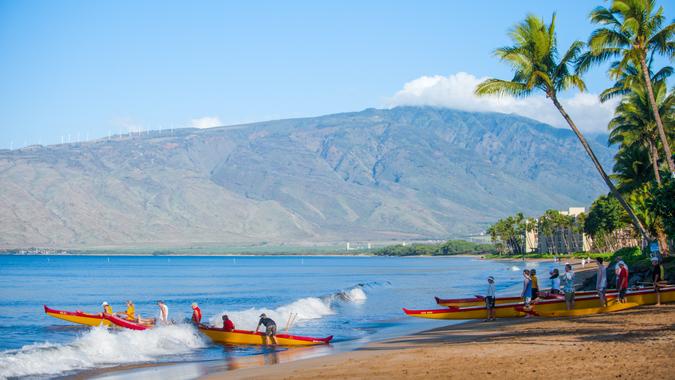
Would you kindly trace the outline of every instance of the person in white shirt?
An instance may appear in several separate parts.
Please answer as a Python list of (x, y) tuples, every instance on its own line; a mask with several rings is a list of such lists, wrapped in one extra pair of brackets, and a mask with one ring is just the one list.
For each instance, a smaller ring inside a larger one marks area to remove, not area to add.
[(496, 291), (494, 277), (490, 275), (487, 280), (488, 282), (487, 293), (486, 291), (485, 301), (487, 312), (487, 318), (485, 321), (495, 320), (495, 311)]
[(607, 278), (606, 269), (603, 264), (603, 259), (600, 257), (596, 258), (597, 268), (597, 272), (596, 287), (598, 294), (601, 306), (603, 307), (607, 307), (607, 303), (605, 293), (606, 295), (607, 282)]
[(168, 322), (168, 316), (169, 312), (168, 307), (164, 302), (160, 300), (157, 303), (160, 309), (160, 323), (165, 324), (169, 323)]

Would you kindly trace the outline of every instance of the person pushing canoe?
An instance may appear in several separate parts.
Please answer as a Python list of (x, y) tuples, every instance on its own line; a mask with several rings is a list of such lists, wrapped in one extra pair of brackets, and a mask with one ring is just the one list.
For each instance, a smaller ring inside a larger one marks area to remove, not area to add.
[(199, 324), (201, 323), (202, 315), (200, 308), (199, 308), (197, 303), (192, 303), (192, 307), (193, 311), (192, 318), (191, 318), (193, 323), (198, 325)]
[(275, 337), (277, 329), (276, 323), (272, 319), (267, 317), (265, 313), (260, 315), (260, 319), (255, 331), (257, 333), (261, 325), (264, 325), (266, 329), (264, 336), (265, 338), (265, 343), (266, 345), (268, 336), (275, 346), (277, 342)]

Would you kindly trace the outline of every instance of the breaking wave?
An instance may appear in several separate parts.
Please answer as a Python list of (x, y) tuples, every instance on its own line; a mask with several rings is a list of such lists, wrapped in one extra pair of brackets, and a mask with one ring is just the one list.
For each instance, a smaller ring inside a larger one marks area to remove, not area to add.
[(213, 326), (222, 326), (222, 315), (227, 314), (229, 318), (234, 322), (237, 329), (255, 330), (260, 314), (264, 313), (278, 323), (281, 329), (291, 317), (293, 313), (298, 314), (295, 318), (295, 323), (315, 319), (319, 319), (329, 315), (335, 314), (333, 307), (340, 303), (360, 305), (366, 302), (367, 296), (365, 289), (390, 284), (387, 282), (384, 283), (376, 282), (358, 284), (350, 288), (343, 290), (321, 297), (308, 297), (299, 299), (289, 304), (281, 306), (275, 309), (261, 308), (253, 308), (237, 311), (224, 311), (210, 318), (209, 321)]
[(16, 350), (8, 350), (0, 353), (0, 379), (14, 377), (55, 375), (70, 371), (132, 363), (153, 361), (162, 356), (183, 354), (208, 345), (196, 329), (190, 325), (172, 325), (144, 331), (114, 331), (101, 327), (95, 327), (82, 334), (71, 343), (63, 344), (42, 343), (28, 345)]

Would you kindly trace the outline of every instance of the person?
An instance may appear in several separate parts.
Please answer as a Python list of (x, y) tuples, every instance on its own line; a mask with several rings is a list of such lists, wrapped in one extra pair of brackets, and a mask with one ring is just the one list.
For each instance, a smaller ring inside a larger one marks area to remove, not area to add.
[(536, 276), (536, 272), (535, 268), (530, 270), (530, 275), (532, 283), (532, 300), (537, 300), (539, 295), (539, 293), (538, 280)]
[(192, 311), (193, 309), (192, 318), (192, 322), (197, 325), (201, 323), (202, 315), (202, 313), (197, 303), (192, 303)]
[(606, 295), (607, 281), (606, 268), (604, 267), (603, 260), (600, 256), (596, 260), (597, 266), (596, 283), (596, 287), (600, 302), (601, 307), (607, 307)]
[(267, 344), (267, 338), (269, 338), (275, 346), (277, 344), (275, 336), (277, 328), (276, 323), (272, 319), (267, 317), (265, 313), (260, 315), (260, 319), (255, 331), (257, 333), (261, 325), (264, 325), (266, 329), (264, 336), (265, 338), (265, 344)]
[(575, 288), (574, 283), (575, 275), (570, 264), (565, 264), (565, 272), (562, 276), (562, 280), (564, 284), (563, 290), (565, 294), (565, 298), (566, 306), (567, 310), (571, 310), (574, 308), (575, 298)]
[(530, 304), (532, 297), (532, 283), (530, 275), (530, 271), (526, 268), (523, 272), (523, 290), (521, 294), (522, 299), (523, 297), (525, 307), (527, 308), (531, 305)]
[(496, 320), (495, 315), (496, 288), (494, 278), (492, 275), (487, 278), (488, 285), (486, 294), (485, 299), (485, 303), (487, 311), (487, 317), (486, 321)]
[(126, 310), (127, 311), (123, 312), (116, 313), (117, 316), (126, 318), (126, 319), (130, 321), (134, 321), (136, 320), (135, 311), (135, 307), (132, 301), (128, 300), (126, 304), (127, 306)]
[(584, 268), (586, 263), (586, 262), (585, 258), (582, 258), (581, 260), (581, 264), (582, 268)]
[(657, 257), (652, 257), (651, 261), (652, 263), (652, 280), (656, 295), (657, 300), (656, 305), (659, 306), (661, 305), (660, 298), (661, 300), (660, 293), (660, 286), (664, 283), (665, 279), (665, 271), (663, 266), (660, 261)]
[(224, 315), (222, 316), (223, 324), (223, 330), (227, 332), (233, 331), (235, 328), (234, 323), (229, 319), (228, 315)]
[(619, 274), (617, 278), (619, 294), (619, 300), (622, 304), (626, 302), (626, 293), (628, 286), (628, 271), (625, 264), (622, 260), (618, 265), (619, 267)]
[(107, 303), (109, 302), (104, 301), (101, 306), (103, 307), (103, 313), (106, 314), (113, 314), (113, 312), (112, 307)]
[(168, 322), (168, 315), (169, 313), (168, 306), (161, 300), (157, 302), (160, 310), (160, 323), (165, 324), (169, 323)]
[(551, 294), (560, 294), (560, 281), (559, 272), (557, 268), (553, 268), (549, 273), (550, 273), (550, 277), (549, 279), (551, 283)]
[(620, 264), (623, 264), (627, 272), (628, 272), (629, 268), (628, 267), (623, 260), (621, 256), (620, 256), (616, 258), (615, 268), (615, 272), (616, 288), (619, 289), (619, 280), (620, 268)]

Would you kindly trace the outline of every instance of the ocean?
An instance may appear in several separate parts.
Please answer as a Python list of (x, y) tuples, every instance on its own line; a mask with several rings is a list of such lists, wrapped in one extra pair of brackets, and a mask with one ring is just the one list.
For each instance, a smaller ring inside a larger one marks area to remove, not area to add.
[[(274, 319), (282, 332), (292, 313), (298, 314), (290, 333), (318, 337), (335, 336), (331, 346), (297, 350), (281, 348), (272, 351), (298, 358), (357, 348), (371, 341), (447, 325), (449, 321), (422, 320), (405, 316), (400, 308), (436, 308), (433, 296), (463, 297), (484, 293), (487, 275), (495, 276), (499, 294), (517, 294), (520, 290), (522, 262), (492, 261), (468, 257), (277, 256), (221, 256), (215, 257), (167, 256), (0, 256), (0, 379), (17, 377), (48, 378), (86, 374), (114, 378), (116, 370), (126, 370), (129, 366), (163, 363), (190, 364), (190, 371), (178, 365), (171, 375), (162, 374), (162, 378), (195, 378), (217, 365), (233, 369), (237, 361), (253, 358), (263, 364), (268, 363), (269, 349), (260, 347), (226, 347), (213, 343), (185, 321), (191, 314), (190, 304), (197, 301), (203, 313), (203, 322), (219, 324), (223, 313), (228, 314), (238, 329), (254, 329), (262, 312)], [(169, 307), (169, 317), (177, 324), (146, 331), (123, 331), (78, 326), (44, 315), (43, 305), (62, 310), (99, 312), (103, 301), (109, 302), (115, 311), (124, 311), (126, 299), (133, 300), (139, 313), (145, 317), (158, 316), (157, 300), (163, 300)], [(528, 267), (547, 269), (543, 263), (528, 263)]]

